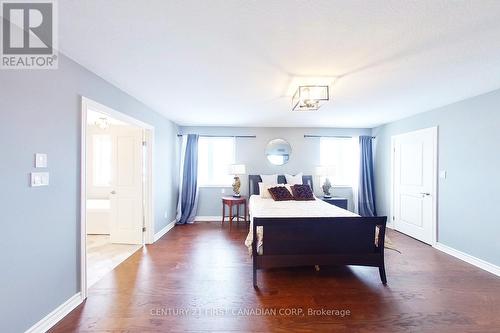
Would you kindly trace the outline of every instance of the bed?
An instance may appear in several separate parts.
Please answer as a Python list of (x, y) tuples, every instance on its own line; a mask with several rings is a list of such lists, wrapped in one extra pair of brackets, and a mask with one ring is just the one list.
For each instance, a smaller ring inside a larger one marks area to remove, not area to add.
[[(310, 201), (276, 201), (259, 197), (258, 183), (262, 181), (260, 175), (249, 175), (249, 187), (250, 231), (244, 243), (251, 252), (253, 263), (253, 285), (257, 289), (257, 270), (282, 267), (329, 265), (354, 265), (378, 267), (380, 278), (383, 284), (387, 284), (384, 261), (384, 243), (387, 217), (361, 217), (351, 212), (335, 206), (318, 199)], [(303, 183), (313, 187), (312, 176), (303, 176)], [(286, 180), (284, 176), (278, 176), (278, 183), (285, 184)]]

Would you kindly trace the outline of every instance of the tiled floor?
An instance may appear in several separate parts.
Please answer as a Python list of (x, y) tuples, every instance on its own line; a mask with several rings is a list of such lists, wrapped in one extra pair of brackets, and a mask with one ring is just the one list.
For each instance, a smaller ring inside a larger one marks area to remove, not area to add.
[(87, 275), (88, 287), (90, 287), (102, 278), (130, 256), (141, 247), (141, 245), (111, 244), (109, 235), (87, 235)]

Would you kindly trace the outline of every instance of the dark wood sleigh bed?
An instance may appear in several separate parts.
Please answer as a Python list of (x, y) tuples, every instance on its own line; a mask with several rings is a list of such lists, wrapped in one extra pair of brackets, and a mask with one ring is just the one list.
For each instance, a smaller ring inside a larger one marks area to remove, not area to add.
[[(387, 217), (281, 217), (254, 217), (251, 231), (253, 235), (252, 251), (253, 263), (253, 285), (257, 289), (257, 269), (263, 269), (284, 267), (325, 265), (353, 265), (378, 267), (381, 280), (383, 284), (387, 284), (384, 261), (384, 243)], [(259, 188), (258, 183), (262, 181), (260, 175), (249, 175), (249, 195), (259, 194)], [(258, 253), (258, 246), (257, 227), (263, 227), (264, 233), (264, 244), (262, 253)], [(303, 183), (312, 186), (312, 176), (303, 176)], [(278, 176), (278, 183), (286, 183), (285, 176)]]

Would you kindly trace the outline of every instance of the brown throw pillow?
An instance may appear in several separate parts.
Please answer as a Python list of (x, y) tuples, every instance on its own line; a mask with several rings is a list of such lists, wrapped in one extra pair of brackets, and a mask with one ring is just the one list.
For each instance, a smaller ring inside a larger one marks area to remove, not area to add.
[(315, 200), (315, 198), (311, 188), (309, 185), (294, 185), (290, 188), (292, 189), (293, 197), (294, 200), (302, 201), (309, 200)]
[(277, 186), (275, 187), (269, 188), (268, 190), (274, 200), (277, 201), (293, 200), (294, 199), (292, 195), (285, 186)]

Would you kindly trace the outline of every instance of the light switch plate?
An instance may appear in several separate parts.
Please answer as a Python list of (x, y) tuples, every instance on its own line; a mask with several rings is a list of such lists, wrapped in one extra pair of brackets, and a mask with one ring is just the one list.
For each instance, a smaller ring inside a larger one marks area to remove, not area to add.
[(49, 184), (49, 173), (47, 172), (32, 172), (31, 175), (31, 186), (33, 187), (48, 186)]
[(35, 156), (35, 168), (46, 168), (48, 163), (48, 159), (47, 154), (43, 153), (36, 153)]
[(441, 170), (439, 174), (439, 178), (442, 179), (446, 179), (447, 177), (447, 171), (445, 170)]

